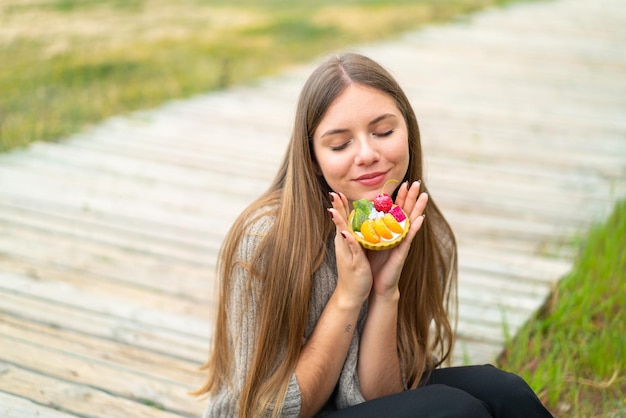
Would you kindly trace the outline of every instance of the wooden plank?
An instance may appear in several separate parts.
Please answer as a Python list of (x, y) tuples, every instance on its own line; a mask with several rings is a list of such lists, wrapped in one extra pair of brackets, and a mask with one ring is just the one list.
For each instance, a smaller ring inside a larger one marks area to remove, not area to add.
[(201, 364), (206, 360), (206, 355), (208, 351), (209, 337), (201, 341), (196, 337), (190, 337), (184, 334), (170, 331), (165, 329), (150, 327), (132, 320), (116, 318), (85, 310), (78, 310), (74, 307), (37, 299), (24, 295), (2, 292), (0, 300), (0, 311), (4, 315), (28, 320), (39, 324), (43, 324), (98, 338), (120, 342), (156, 352), (168, 354), (183, 359)]
[(181, 227), (176, 235), (173, 227), (154, 230), (140, 229), (136, 226), (121, 227), (117, 225), (100, 221), (94, 221), (55, 215), (40, 211), (30, 213), (26, 211), (14, 209), (0, 205), (0, 222), (9, 229), (13, 225), (36, 231), (44, 231), (48, 234), (58, 236), (64, 236), (81, 241), (94, 241), (132, 251), (152, 253), (163, 257), (183, 260), (190, 264), (202, 264), (203, 260), (201, 254), (216, 252), (217, 248), (215, 241), (205, 238), (194, 238), (194, 234), (186, 235)]
[(119, 282), (142, 289), (163, 292), (193, 300), (211, 301), (215, 290), (214, 275), (214, 264), (203, 265), (198, 263), (176, 263), (172, 258), (159, 256), (143, 251), (133, 251), (100, 243), (69, 239), (35, 231), (26, 230), (14, 225), (0, 225), (0, 264), (9, 271), (13, 271), (37, 275), (39, 270), (47, 266), (63, 270), (71, 275), (76, 275), (87, 280)]
[[(209, 203), (227, 199), (237, 205), (248, 203), (249, 199), (232, 193), (216, 192), (208, 189), (196, 190), (195, 195), (196, 199), (189, 199), (189, 194), (195, 192), (185, 190), (171, 185), (143, 182), (139, 184), (132, 178), (107, 182), (102, 176), (91, 178), (67, 171), (62, 178), (39, 175), (35, 172), (23, 171), (7, 165), (1, 165), (0, 170), (1, 184), (5, 193), (10, 192), (20, 194), (24, 187), (29, 187), (38, 192), (37, 197), (47, 197), (51, 200), (78, 198), (83, 207), (93, 205), (97, 202), (109, 203), (109, 207), (125, 209), (127, 213), (145, 213), (149, 214), (153, 212), (166, 214), (170, 211), (193, 214), (200, 216), (210, 216), (215, 206)], [(73, 186), (68, 189), (68, 183)], [(116, 205), (111, 207), (111, 202)]]
[[(440, 155), (436, 153), (431, 159), (429, 164), (444, 181), (452, 183), (453, 178), (459, 185), (464, 186), (469, 183), (481, 183), (488, 182), (490, 187), (481, 189), (481, 192), (498, 192), (512, 195), (522, 192), (528, 194), (537, 193), (542, 199), (551, 193), (558, 192), (559, 199), (552, 198), (548, 200), (552, 203), (562, 203), (562, 199), (579, 199), (583, 196), (592, 196), (596, 198), (606, 198), (606, 191), (610, 188), (600, 170), (605, 169), (604, 165), (591, 164), (588, 159), (576, 159), (576, 164), (585, 168), (579, 170), (565, 171), (562, 166), (558, 166), (558, 157), (552, 157), (549, 166), (534, 158), (532, 163), (526, 163), (514, 162), (507, 158), (497, 158), (497, 154), (493, 153), (491, 145), (486, 146), (489, 150), (488, 154), (476, 152), (476, 147), (474, 143), (474, 152), (465, 154), (455, 147), (456, 155)], [(623, 162), (615, 165), (623, 169)], [(580, 161), (587, 161), (583, 166)], [(614, 158), (616, 150), (612, 150)], [(491, 184), (496, 188), (491, 190)]]
[[(124, 398), (141, 403), (147, 402), (160, 406), (163, 410), (172, 411), (179, 415), (198, 416), (201, 410), (198, 400), (191, 401), (190, 390), (194, 389), (190, 383), (182, 384), (161, 378), (153, 374), (147, 375), (111, 362), (98, 360), (90, 356), (84, 356), (64, 350), (52, 349), (48, 346), (43, 346), (11, 337), (0, 335), (0, 358), (28, 369), (31, 373), (37, 373), (48, 378), (93, 388), (119, 398)], [(47, 353), (43, 357), (42, 352)]]
[[(243, 125), (238, 121), (233, 121), (232, 126), (226, 126), (226, 120), (213, 116), (191, 126), (186, 126), (187, 118), (180, 122), (180, 118), (173, 121), (177, 129), (181, 129), (184, 132), (167, 132), (168, 124), (167, 115), (158, 123), (138, 127), (126, 125), (114, 133), (108, 132), (104, 135), (93, 137), (88, 143), (84, 141), (67, 143), (76, 151), (85, 150), (96, 150), (108, 158), (112, 156), (129, 156), (141, 162), (149, 159), (142, 151), (147, 149), (165, 158), (172, 149), (172, 141), (176, 140), (176, 150), (185, 153), (202, 155), (208, 161), (216, 163), (218, 167), (228, 168), (228, 161), (242, 161), (249, 165), (262, 169), (268, 165), (268, 161), (279, 161), (284, 155), (284, 150), (289, 136), (285, 119), (278, 125), (267, 126), (253, 137), (250, 136), (251, 125)], [(124, 141), (125, 137), (134, 137), (131, 143)], [(242, 148), (252, 151), (241, 155)], [(205, 112), (211, 112), (210, 106), (205, 105)], [(206, 126), (212, 126), (210, 133), (206, 133)], [(276, 134), (281, 128), (285, 130), (285, 134)], [(254, 119), (249, 122), (254, 125), (260, 121)], [(260, 107), (249, 112), (259, 112), (262, 108)], [(204, 170), (213, 166), (205, 166)]]
[[(17, 228), (21, 226), (23, 230), (54, 232), (55, 224), (66, 225), (58, 230), (63, 236), (63, 231), (81, 229), (98, 231), (102, 230), (107, 231), (110, 235), (116, 232), (137, 237), (148, 236), (150, 240), (175, 241), (177, 246), (181, 245), (188, 247), (210, 252), (218, 249), (224, 234), (221, 230), (225, 230), (230, 227), (233, 215), (220, 219), (209, 219), (187, 213), (162, 212), (154, 215), (138, 216), (136, 212), (123, 213), (113, 205), (110, 210), (103, 208), (85, 207), (82, 199), (73, 202), (69, 199), (61, 200), (56, 196), (35, 197), (25, 194), (1, 194), (0, 211), (4, 212), (0, 220), (6, 228)], [(72, 222), (79, 224), (80, 228), (72, 226)], [(200, 259), (194, 264), (202, 264)], [(13, 222), (7, 222), (11, 218)], [(47, 219), (48, 223), (42, 222)]]
[(539, 308), (543, 303), (543, 299), (547, 296), (548, 291), (545, 292), (544, 298), (534, 296), (522, 295), (518, 295), (511, 293), (490, 292), (483, 289), (470, 286), (466, 286), (463, 281), (459, 286), (460, 301), (469, 303), (470, 302), (477, 305), (483, 305), (501, 307), (508, 307), (528, 312), (532, 312)]
[[(176, 383), (191, 388), (197, 387), (204, 378), (204, 372), (199, 372), (199, 363), (179, 358), (169, 353), (159, 353), (118, 341), (94, 337), (65, 329), (38, 323), (26, 319), (7, 316), (2, 316), (0, 320), (0, 334), (5, 337), (17, 340), (41, 347), (41, 352), (48, 351), (64, 352), (78, 357), (112, 365), (116, 365), (126, 370), (131, 370), (142, 376), (152, 376), (159, 380)], [(4, 350), (8, 347), (0, 347), (0, 352), (4, 360), (18, 363), (15, 357), (9, 357)], [(21, 365), (28, 368), (30, 363), (26, 362)]]
[(478, 340), (471, 338), (459, 338), (456, 343), (453, 355), (453, 365), (465, 365), (488, 364), (493, 364), (495, 360), (502, 351), (502, 344), (483, 340), (482, 339)]
[[(104, 149), (95, 149), (72, 142), (61, 146), (54, 146), (55, 144), (37, 144), (32, 151), (32, 155), (26, 156), (19, 154), (5, 160), (4, 165), (11, 165), (26, 168), (33, 172), (61, 178), (65, 180), (72, 174), (88, 175), (92, 178), (98, 178), (114, 180), (121, 179), (125, 181), (138, 183), (138, 187), (169, 185), (188, 188), (195, 188), (200, 191), (208, 189), (224, 194), (238, 194), (247, 198), (261, 187), (266, 187), (269, 182), (260, 180), (258, 176), (243, 173), (235, 175), (231, 171), (238, 167), (227, 162), (234, 157), (218, 155), (222, 164), (228, 164), (228, 170), (221, 171), (213, 164), (200, 167), (193, 167), (159, 163), (146, 159), (143, 152), (131, 155), (116, 148), (114, 153)], [(259, 157), (266, 166), (270, 157), (260, 155)], [(206, 152), (194, 149), (194, 153)], [(246, 158), (246, 164), (251, 163)]]
[(555, 259), (540, 257), (536, 257), (498, 251), (483, 251), (479, 248), (467, 247), (464, 246), (459, 249), (459, 265), (461, 270), (469, 269), (473, 271), (481, 271), (494, 275), (516, 279), (524, 279), (541, 283), (553, 284), (571, 269), (571, 261), (564, 259)]
[[(132, 292), (118, 295), (114, 292), (102, 293), (97, 290), (106, 290), (103, 286), (94, 288), (84, 281), (70, 283), (59, 280), (49, 279), (45, 276), (39, 277), (25, 276), (8, 272), (0, 272), (0, 291), (24, 295), (34, 299), (44, 300), (49, 302), (67, 306), (76, 310), (88, 311), (96, 315), (128, 320), (143, 326), (159, 329), (176, 334), (181, 334), (181, 338), (195, 339), (206, 339), (208, 326), (206, 322), (198, 319), (190, 312), (185, 314), (176, 312), (156, 303), (150, 304), (146, 301), (134, 302)], [(164, 298), (152, 297), (151, 299), (156, 302)], [(147, 298), (151, 296), (146, 292)]]
[[(61, 203), (87, 211), (110, 214), (125, 218), (137, 218), (140, 213), (142, 218), (155, 222), (162, 222), (166, 225), (198, 226), (203, 230), (224, 235), (234, 220), (236, 215), (250, 200), (235, 198), (231, 199), (224, 195), (209, 193), (190, 193), (185, 196), (194, 196), (191, 200), (184, 198), (180, 190), (169, 195), (165, 192), (161, 197), (152, 199), (157, 193), (153, 191), (142, 196), (139, 191), (125, 188), (124, 192), (113, 192), (109, 187), (109, 194), (98, 188), (97, 184), (85, 184), (83, 188), (77, 183), (70, 188), (62, 181), (31, 175), (20, 175), (18, 171), (10, 171), (0, 166), (0, 179), (12, 181), (0, 186), (3, 190), (0, 194), (0, 198), (19, 202), (38, 201), (41, 207), (47, 206), (48, 202), (55, 204)], [(215, 202), (228, 202), (224, 205), (216, 205)], [(173, 199), (180, 199), (176, 204)]]
[(534, 280), (528, 280), (510, 275), (505, 276), (493, 275), (487, 272), (481, 271), (471, 271), (468, 269), (464, 269), (462, 278), (459, 280), (463, 285), (475, 289), (482, 289), (488, 292), (515, 294), (523, 295), (527, 297), (542, 297), (545, 293), (549, 293), (554, 284), (547, 282), (542, 282)]
[(208, 322), (203, 317), (209, 317), (210, 308), (198, 303), (170, 295), (130, 287), (113, 282), (106, 282), (95, 280), (87, 280), (81, 275), (74, 275), (48, 268), (40, 268), (36, 270), (22, 268), (21, 271), (0, 271), (0, 291), (28, 295), (35, 298), (103, 314), (133, 320), (149, 326), (164, 328), (202, 338), (207, 337)]
[(49, 418), (73, 418), (75, 415), (56, 410), (45, 406), (39, 405), (27, 398), (17, 396), (4, 392), (0, 391), (0, 416), (7, 418), (42, 417)]
[(86, 385), (80, 385), (48, 377), (4, 362), (0, 362), (0, 369), (3, 377), (0, 381), (0, 390), (18, 397), (27, 398), (53, 409), (58, 409), (73, 415), (89, 417), (95, 416), (115, 418), (126, 418), (130, 416), (140, 418), (167, 418), (190, 417), (191, 415), (162, 410), (160, 404), (152, 404), (147, 400), (139, 402), (109, 394)]
[(490, 334), (498, 335), (498, 337), (503, 336), (505, 330), (516, 330), (526, 322), (529, 316), (535, 310), (521, 309), (519, 308), (513, 309), (509, 306), (502, 304), (489, 305), (461, 298), (458, 309), (458, 317), (463, 319), (463, 323), (480, 324), (481, 326), (491, 328)]

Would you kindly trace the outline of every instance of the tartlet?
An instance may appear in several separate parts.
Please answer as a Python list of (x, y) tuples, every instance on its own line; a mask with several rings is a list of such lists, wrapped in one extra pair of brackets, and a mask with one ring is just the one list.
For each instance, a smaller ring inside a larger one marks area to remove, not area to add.
[[(397, 223), (401, 228), (400, 232), (398, 233), (391, 231), (391, 238), (385, 238), (378, 234), (377, 235), (379, 239), (378, 242), (374, 242), (367, 239), (368, 236), (363, 234), (360, 227), (359, 230), (350, 229), (353, 235), (364, 248), (372, 250), (387, 250), (395, 247), (400, 244), (407, 234), (410, 226), (410, 222), (406, 215), (403, 221)], [(352, 225), (355, 214), (355, 209), (350, 213), (347, 224)], [(373, 226), (375, 231), (377, 226)], [(396, 204), (397, 208), (401, 210)], [(384, 224), (384, 218), (382, 217)], [(385, 223), (385, 226), (389, 227)], [(368, 218), (370, 220), (374, 220), (369, 218)]]
[[(357, 240), (364, 248), (372, 250), (385, 250), (393, 248), (398, 245), (405, 238), (410, 226), (410, 221), (400, 206), (393, 203), (392, 197), (382, 191), (373, 202), (366, 199), (361, 199), (353, 202), (353, 209), (348, 218), (348, 222), (351, 231)], [(394, 180), (389, 180), (385, 185), (389, 182)]]

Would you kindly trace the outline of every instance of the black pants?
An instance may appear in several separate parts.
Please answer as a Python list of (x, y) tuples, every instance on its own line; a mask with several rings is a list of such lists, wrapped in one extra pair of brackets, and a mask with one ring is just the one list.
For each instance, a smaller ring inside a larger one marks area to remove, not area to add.
[(412, 390), (380, 398), (332, 413), (329, 418), (377, 418), (381, 417), (406, 418), (533, 418), (552, 417), (526, 382), (517, 375), (500, 370), (490, 365), (436, 369), (431, 375), (425, 386)]

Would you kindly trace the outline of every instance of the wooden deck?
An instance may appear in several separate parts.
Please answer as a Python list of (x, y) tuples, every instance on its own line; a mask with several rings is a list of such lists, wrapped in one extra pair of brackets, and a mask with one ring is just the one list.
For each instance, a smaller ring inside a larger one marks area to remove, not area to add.
[[(210, 339), (216, 251), (234, 216), (269, 184), (287, 142), (297, 94), (312, 65), (258, 83), (166, 105), (161, 108), (111, 120), (59, 144), (38, 144), (0, 156), (0, 415), (4, 417), (186, 417), (201, 415), (204, 404), (186, 394), (203, 380), (197, 368), (206, 358)], [(411, 33), (393, 41), (354, 48), (379, 60), (395, 74), (411, 98), (421, 124), (431, 192), (454, 226), (460, 246), (459, 335), (455, 362), (487, 363), (499, 353), (507, 334), (512, 335), (544, 301), (554, 284), (570, 268), (574, 253), (572, 243), (593, 221), (605, 219), (615, 200), (626, 196), (626, 14), (622, 0), (564, 0), (526, 4), (485, 12), (466, 21)]]

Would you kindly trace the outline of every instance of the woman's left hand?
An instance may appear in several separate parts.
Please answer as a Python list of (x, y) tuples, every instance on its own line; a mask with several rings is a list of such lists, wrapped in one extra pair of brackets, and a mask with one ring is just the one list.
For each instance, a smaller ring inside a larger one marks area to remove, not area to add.
[(407, 215), (410, 221), (410, 228), (404, 240), (397, 246), (390, 250), (382, 251), (367, 250), (367, 254), (372, 272), (373, 278), (373, 286), (371, 292), (377, 295), (385, 296), (396, 293), (401, 272), (411, 244), (413, 240), (423, 223), (424, 219), (424, 213), (428, 199), (428, 194), (424, 192), (420, 194), (420, 181), (414, 181), (409, 188), (408, 182), (403, 183), (400, 187), (398, 191), (395, 203), (402, 208)]

